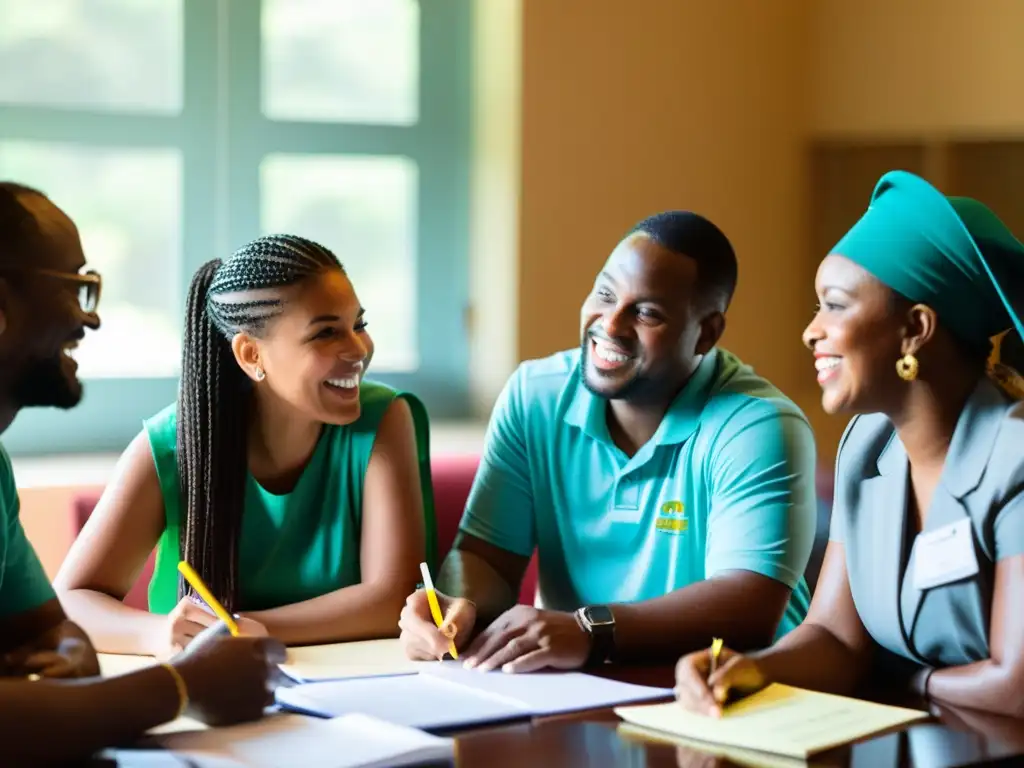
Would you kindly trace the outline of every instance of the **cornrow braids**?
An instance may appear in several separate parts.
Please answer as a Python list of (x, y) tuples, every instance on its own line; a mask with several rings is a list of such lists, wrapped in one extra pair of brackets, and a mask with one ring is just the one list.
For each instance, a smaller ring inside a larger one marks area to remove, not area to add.
[[(327, 270), (344, 270), (336, 256), (322, 245), (293, 235), (273, 235), (254, 240), (224, 261), (214, 259), (201, 267), (192, 279), (187, 300), (182, 369), (178, 395), (176, 451), (184, 521), (180, 534), (180, 551), (228, 611), (235, 611), (239, 600), (237, 573), (247, 467), (249, 381), (235, 359), (229, 342), (238, 332), (260, 337), (268, 322), (283, 310), (282, 297), (274, 290), (297, 284)], [(179, 578), (179, 599), (189, 591), (186, 583)]]

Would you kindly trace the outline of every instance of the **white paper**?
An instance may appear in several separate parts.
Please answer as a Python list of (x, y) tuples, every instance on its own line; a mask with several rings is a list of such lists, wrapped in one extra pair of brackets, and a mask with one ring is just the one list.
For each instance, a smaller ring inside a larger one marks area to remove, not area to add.
[(511, 674), (498, 671), (484, 672), (465, 668), (458, 662), (450, 661), (423, 667), (423, 674), (437, 677), (477, 691), (516, 701), (534, 716), (543, 716), (659, 699), (674, 696), (671, 689), (630, 684), (579, 672), (568, 672), (552, 670), (518, 674)]
[(278, 690), (277, 699), (282, 706), (311, 714), (335, 717), (358, 712), (411, 728), (434, 730), (528, 718), (530, 714), (519, 703), (487, 695), (425, 675), (365, 678), (307, 684)]
[(229, 759), (203, 756), (191, 757), (174, 753), (159, 749), (143, 750), (112, 750), (102, 755), (115, 761), (117, 768), (245, 768), (244, 764)]
[(389, 723), (361, 714), (352, 714), (344, 717), (326, 720), (294, 715), (280, 715), (245, 725), (165, 736), (158, 740), (163, 747), (206, 768), (209, 759), (230, 760), (250, 768), (292, 768), (300, 764), (304, 768), (376, 768), (380, 766), (400, 766), (453, 759), (454, 741)]
[(607, 707), (614, 705), (659, 699), (671, 696), (670, 690), (628, 684), (579, 673), (565, 672), (541, 672), (516, 675), (499, 672), (482, 672), (464, 669), (457, 661), (426, 665), (416, 676), (368, 678), (309, 684), (278, 690), (277, 699), (282, 706), (303, 712), (332, 716), (361, 712), (395, 723), (421, 729), (437, 730)]

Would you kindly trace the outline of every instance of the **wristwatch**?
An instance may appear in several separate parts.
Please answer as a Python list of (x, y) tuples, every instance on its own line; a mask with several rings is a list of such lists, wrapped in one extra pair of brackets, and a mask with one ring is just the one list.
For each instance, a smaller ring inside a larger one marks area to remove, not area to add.
[(579, 625), (591, 638), (591, 649), (586, 665), (602, 664), (611, 660), (615, 649), (615, 619), (610, 607), (602, 605), (580, 607), (574, 614)]

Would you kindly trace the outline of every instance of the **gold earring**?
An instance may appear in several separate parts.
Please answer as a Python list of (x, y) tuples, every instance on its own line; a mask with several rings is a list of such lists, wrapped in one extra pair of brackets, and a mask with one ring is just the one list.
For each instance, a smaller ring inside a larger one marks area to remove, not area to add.
[(263, 381), (265, 378), (265, 373), (261, 366), (257, 365), (255, 369), (255, 374), (257, 381)]
[(919, 364), (916, 356), (911, 353), (907, 353), (897, 361), (896, 366), (897, 373), (902, 380), (909, 382), (913, 381), (918, 377)]

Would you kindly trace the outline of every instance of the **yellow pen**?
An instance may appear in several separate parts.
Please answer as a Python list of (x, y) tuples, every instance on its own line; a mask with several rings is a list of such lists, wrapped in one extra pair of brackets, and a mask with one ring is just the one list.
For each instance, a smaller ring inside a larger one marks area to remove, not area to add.
[(454, 641), (454, 637), (457, 632), (457, 628), (453, 625), (449, 628), (451, 634), (445, 633), (443, 629), (444, 620), (430, 574), (428, 566), (426, 562), (422, 562), (420, 567), (424, 588), (426, 592), (429, 606), (434, 620), (437, 626), (449, 638), (449, 652), (453, 659), (458, 659), (458, 654)]
[(237, 625), (234, 619), (211, 593), (195, 570), (186, 561), (181, 561), (178, 566), (179, 571), (198, 594), (206, 603), (219, 619), (224, 622), (233, 637), (238, 637), (240, 633)]

